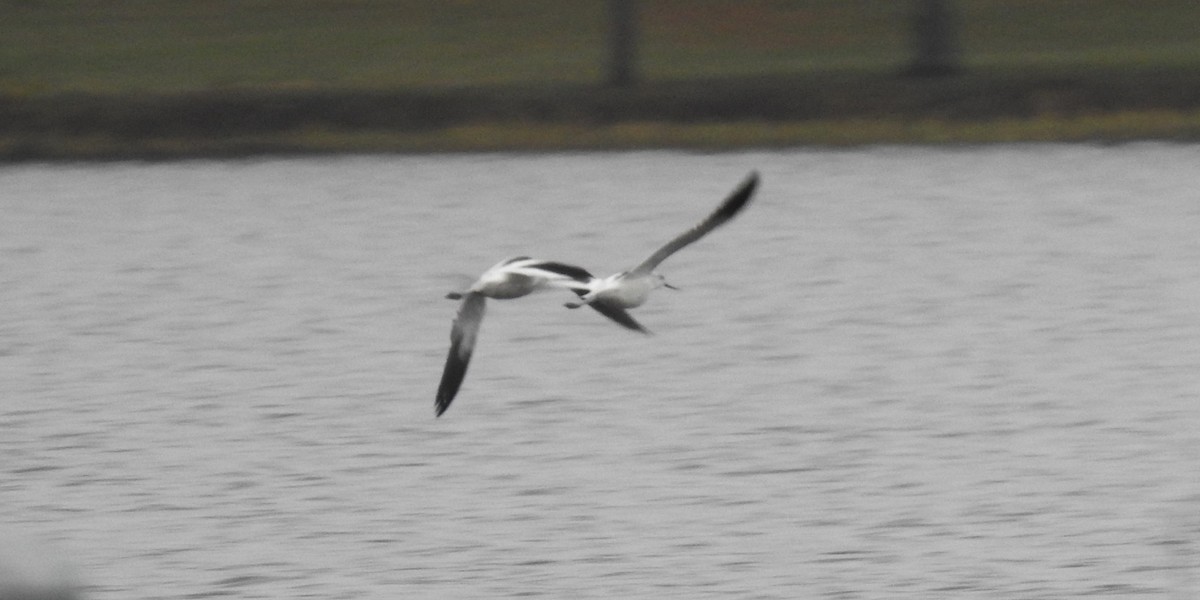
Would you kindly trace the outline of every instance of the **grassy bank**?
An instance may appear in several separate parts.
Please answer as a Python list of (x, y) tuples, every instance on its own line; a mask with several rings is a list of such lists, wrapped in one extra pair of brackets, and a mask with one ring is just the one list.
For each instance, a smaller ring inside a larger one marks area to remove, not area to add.
[[(324, 89), (355, 90), (455, 88), (503, 85), (593, 84), (602, 79), (606, 25), (603, 0), (120, 0), (4, 0), (0, 31), (0, 94), (38, 94), (77, 92), (109, 94), (189, 92), (222, 89)], [(908, 60), (910, 0), (640, 0), (640, 70), (647, 81), (789, 76), (838, 71), (896, 72)], [(1189, 0), (947, 0), (956, 10), (963, 61), (971, 69), (1171, 69), (1200, 68), (1200, 3)]]
[(1200, 141), (1200, 111), (1187, 113), (1165, 112), (1125, 112), (1093, 116), (987, 120), (976, 122), (959, 122), (933, 118), (914, 121), (890, 119), (781, 122), (745, 121), (690, 124), (654, 122), (628, 122), (607, 126), (495, 123), (464, 124), (432, 132), (359, 132), (312, 130), (271, 135), (243, 134), (216, 139), (208, 138), (163, 137), (130, 140), (109, 136), (77, 136), (41, 140), (39, 145), (0, 145), (0, 156), (9, 161), (52, 160), (155, 160), (204, 157), (235, 158), (263, 155), (345, 154), (364, 153), (533, 152), (580, 150), (620, 150), (666, 148), (703, 151), (810, 146), (837, 147), (883, 144), (924, 144), (1082, 141), (1108, 143), (1147, 140)]
[(385, 0), (214, 0), (175, 2), (156, 0), (9, 0), (0, 30), (7, 47), (0, 55), (0, 159), (165, 157), (280, 152), (445, 151), (487, 149), (776, 146), (803, 144), (1090, 139), (1199, 139), (1200, 75), (1199, 3), (1188, 0), (956, 0), (964, 70), (960, 76), (942, 79), (902, 78), (908, 53), (906, 22), (912, 3), (895, 0), (644, 0), (641, 4), (640, 86), (625, 91), (603, 88), (604, 0)]
[(257, 90), (125, 95), (75, 94), (29, 98), (0, 98), (0, 120), (9, 124), (0, 134), (0, 157), (9, 160), (137, 158), (244, 155), (282, 153), (599, 149), (670, 147), (702, 149), (886, 143), (967, 143), (1068, 140), (1114, 141), (1144, 139), (1200, 140), (1200, 73), (1094, 72), (1069, 78), (1051, 74), (974, 73), (949, 79), (921, 80), (870, 74), (658, 83), (623, 91), (591, 86), (510, 86), (429, 91)]

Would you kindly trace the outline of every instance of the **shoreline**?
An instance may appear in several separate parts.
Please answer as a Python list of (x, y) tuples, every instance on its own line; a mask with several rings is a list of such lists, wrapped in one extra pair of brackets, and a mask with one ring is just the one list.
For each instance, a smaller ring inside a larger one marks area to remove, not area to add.
[(847, 147), (881, 144), (972, 144), (1034, 142), (1200, 141), (1200, 73), (1078, 72), (1069, 77), (1053, 73), (977, 73), (934, 79), (863, 73), (831, 73), (789, 78), (731, 79), (654, 82), (623, 90), (591, 86), (527, 86), (418, 90), (239, 89), (149, 94), (56, 93), (44, 95), (0, 94), (0, 163), (43, 161), (167, 160), (194, 158), (239, 158), (268, 155), (323, 155), (385, 153), (510, 152), (658, 149), (710, 151), (750, 148)]
[(1189, 113), (1157, 112), (1129, 112), (1066, 118), (1048, 117), (962, 122), (929, 119), (917, 121), (887, 120), (856, 121), (740, 122), (689, 124), (654, 122), (621, 123), (595, 127), (555, 124), (479, 123), (422, 133), (307, 131), (289, 135), (235, 136), (219, 139), (171, 138), (140, 138), (132, 141), (91, 136), (37, 141), (0, 139), (0, 165), (33, 162), (95, 162), (230, 159), (279, 156), (329, 156), (367, 154), (543, 153), (547, 152), (665, 150), (708, 152), (762, 149), (813, 148), (849, 148), (879, 145), (975, 145), (1021, 143), (1085, 143), (1114, 144), (1145, 141), (1200, 143), (1200, 111)]

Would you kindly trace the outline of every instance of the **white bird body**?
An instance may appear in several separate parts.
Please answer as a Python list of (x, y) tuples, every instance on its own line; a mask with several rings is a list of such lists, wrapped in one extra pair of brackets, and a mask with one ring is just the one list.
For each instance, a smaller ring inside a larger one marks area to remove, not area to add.
[(626, 271), (606, 277), (594, 279), (588, 283), (588, 291), (579, 299), (586, 304), (603, 303), (626, 308), (635, 308), (645, 303), (652, 291), (666, 284), (660, 275), (645, 273), (634, 273)]
[(515, 257), (501, 262), (489, 268), (480, 277), (467, 291), (496, 299), (512, 299), (527, 295), (535, 291), (549, 287), (568, 288), (572, 283), (577, 285), (591, 275), (586, 270), (561, 263), (539, 260), (526, 257)]
[(515, 257), (496, 264), (488, 269), (463, 293), (450, 293), (447, 298), (462, 300), (451, 330), (451, 344), (436, 398), (436, 409), (438, 417), (449, 407), (462, 384), (476, 343), (479, 329), (486, 311), (486, 299), (512, 299), (521, 297), (542, 289), (555, 287), (576, 290), (594, 278), (590, 273), (581, 268), (566, 264), (523, 257)]
[(658, 265), (679, 250), (696, 241), (733, 218), (748, 204), (756, 189), (759, 178), (757, 172), (751, 172), (715, 211), (695, 226), (679, 235), (660, 248), (633, 269), (602, 278), (595, 278), (586, 282), (585, 292), (576, 291), (580, 296), (580, 302), (566, 304), (570, 309), (588, 305), (625, 326), (646, 333), (650, 333), (623, 311), (644, 304), (652, 291), (660, 287), (675, 288), (666, 282), (663, 276), (654, 272)]

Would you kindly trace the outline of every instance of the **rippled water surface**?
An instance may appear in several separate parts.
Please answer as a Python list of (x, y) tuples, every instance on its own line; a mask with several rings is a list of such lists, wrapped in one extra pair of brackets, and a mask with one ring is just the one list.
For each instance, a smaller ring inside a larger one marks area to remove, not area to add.
[[(1200, 147), (1166, 145), (901, 148), (700, 155), (668, 153), (359, 158), (3, 167), (0, 178), (0, 523), (33, 531), (69, 554), (90, 599), (185, 598), (913, 598), (1194, 598), (1200, 583)], [(640, 338), (587, 311), (567, 311), (555, 292), (491, 305), (471, 371), (451, 411), (434, 420), (432, 404), (456, 304), (441, 297), (502, 258), (522, 254), (573, 262), (604, 274), (628, 267), (702, 216), (751, 168), (762, 171), (760, 195), (740, 218), (662, 265), (678, 292), (660, 290), (635, 315), (657, 335)]]

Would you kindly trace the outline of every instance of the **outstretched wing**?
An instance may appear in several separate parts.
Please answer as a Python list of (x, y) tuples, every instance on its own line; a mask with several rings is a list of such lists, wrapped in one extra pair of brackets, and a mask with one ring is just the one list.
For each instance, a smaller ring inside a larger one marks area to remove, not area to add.
[(451, 343), (435, 402), (436, 416), (441, 416), (449, 407), (463, 382), (475, 346), (477, 335), (486, 309), (486, 297), (476, 292), (470, 292), (465, 295), (453, 324), (451, 334)]
[(752, 171), (743, 181), (723, 202), (716, 210), (700, 223), (672, 240), (658, 250), (630, 272), (635, 274), (650, 273), (663, 261), (677, 251), (699, 239), (714, 229), (730, 220), (742, 210), (752, 197), (759, 180), (757, 171)]
[(640, 332), (651, 336), (651, 332), (645, 328), (639, 323), (622, 307), (598, 299), (587, 304), (601, 314), (624, 327), (631, 330)]
[(579, 283), (586, 284), (595, 277), (585, 269), (573, 265), (552, 261), (541, 261), (530, 264), (526, 267), (543, 270), (551, 274), (567, 278)]

